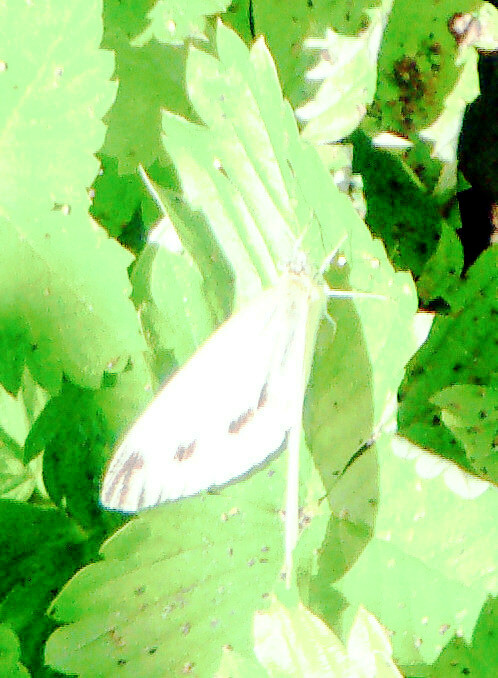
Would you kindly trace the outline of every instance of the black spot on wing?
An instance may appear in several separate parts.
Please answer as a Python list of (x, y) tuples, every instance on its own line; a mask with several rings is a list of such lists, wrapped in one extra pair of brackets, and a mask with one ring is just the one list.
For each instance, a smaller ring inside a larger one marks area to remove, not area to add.
[(140, 509), (144, 508), (145, 502), (145, 489), (143, 486), (137, 503), (137, 510), (142, 510)]
[[(228, 428), (229, 433), (236, 434), (247, 424), (253, 419), (255, 412), (253, 408), (249, 408), (238, 417), (231, 422)], [(269, 374), (267, 377), (260, 392), (257, 403), (256, 409), (259, 410), (263, 409), (266, 405), (268, 401), (268, 392)], [(280, 360), (281, 366), (287, 361), (289, 352), (295, 335), (293, 333), (286, 343)]]
[(235, 434), (239, 432), (249, 421), (251, 421), (254, 416), (254, 409), (249, 409), (243, 413), (236, 419), (231, 422), (228, 428), (229, 433)]
[(119, 490), (119, 495), (117, 508), (125, 503), (131, 480), (133, 474), (142, 469), (144, 464), (143, 458), (139, 452), (132, 452), (120, 467), (118, 462), (118, 471), (113, 475), (109, 486), (103, 497), (103, 503), (109, 505), (116, 491)]
[(194, 440), (187, 446), (179, 446), (174, 456), (174, 459), (179, 462), (181, 462), (191, 458), (195, 450), (196, 445), (196, 441)]
[(143, 457), (137, 452), (133, 452), (128, 458), (121, 468), (119, 474), (119, 478), (121, 481), (121, 488), (119, 496), (119, 501), (120, 505), (125, 503), (129, 487), (130, 481), (134, 473), (135, 473), (143, 468), (144, 464)]
[(268, 399), (268, 384), (269, 383), (265, 382), (259, 396), (257, 407), (259, 409), (263, 408), (266, 404)]

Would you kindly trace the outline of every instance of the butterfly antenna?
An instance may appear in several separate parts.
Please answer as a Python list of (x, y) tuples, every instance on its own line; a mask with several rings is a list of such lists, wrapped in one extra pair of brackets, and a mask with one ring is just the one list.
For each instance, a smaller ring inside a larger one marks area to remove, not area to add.
[(387, 300), (389, 298), (385, 295), (377, 294), (373, 293), (352, 291), (348, 290), (339, 290), (328, 288), (324, 290), (325, 295), (330, 298), (342, 298), (346, 299), (353, 298), (366, 298), (383, 300)]

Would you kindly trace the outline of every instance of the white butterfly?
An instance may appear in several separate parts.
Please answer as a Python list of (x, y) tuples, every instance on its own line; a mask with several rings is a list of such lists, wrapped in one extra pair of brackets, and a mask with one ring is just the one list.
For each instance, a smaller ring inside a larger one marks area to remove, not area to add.
[(104, 507), (125, 512), (133, 512), (221, 485), (245, 474), (283, 446), (292, 428), (300, 427), (302, 406), (309, 368), (306, 364), (307, 343), (314, 344), (317, 326), (326, 298), (322, 289), (315, 284), (300, 263), (294, 270), (288, 270), (275, 286), (261, 293), (256, 299), (226, 321), (198, 350), (159, 392), (121, 441), (104, 477), (101, 500)]

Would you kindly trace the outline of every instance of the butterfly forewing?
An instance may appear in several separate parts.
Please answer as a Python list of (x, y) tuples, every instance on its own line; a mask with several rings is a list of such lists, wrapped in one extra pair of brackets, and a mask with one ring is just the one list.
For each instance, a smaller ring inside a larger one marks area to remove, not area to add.
[(301, 323), (306, 323), (309, 304), (310, 282), (307, 277), (289, 274), (222, 325), (162, 389), (122, 440), (105, 476), (102, 491), (102, 505), (125, 512), (132, 512), (224, 484), (244, 474), (280, 448), (294, 422), (296, 399), (301, 397), (301, 389), (297, 387), (302, 371), (303, 359), (302, 332), (295, 332)]

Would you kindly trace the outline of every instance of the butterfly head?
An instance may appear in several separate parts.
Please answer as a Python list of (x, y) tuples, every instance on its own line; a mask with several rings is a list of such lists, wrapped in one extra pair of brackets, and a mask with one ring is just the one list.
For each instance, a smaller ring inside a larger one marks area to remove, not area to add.
[(288, 265), (288, 271), (293, 274), (298, 275), (304, 274), (310, 276), (311, 274), (311, 268), (307, 258), (303, 251), (299, 250), (296, 254), (292, 261)]

